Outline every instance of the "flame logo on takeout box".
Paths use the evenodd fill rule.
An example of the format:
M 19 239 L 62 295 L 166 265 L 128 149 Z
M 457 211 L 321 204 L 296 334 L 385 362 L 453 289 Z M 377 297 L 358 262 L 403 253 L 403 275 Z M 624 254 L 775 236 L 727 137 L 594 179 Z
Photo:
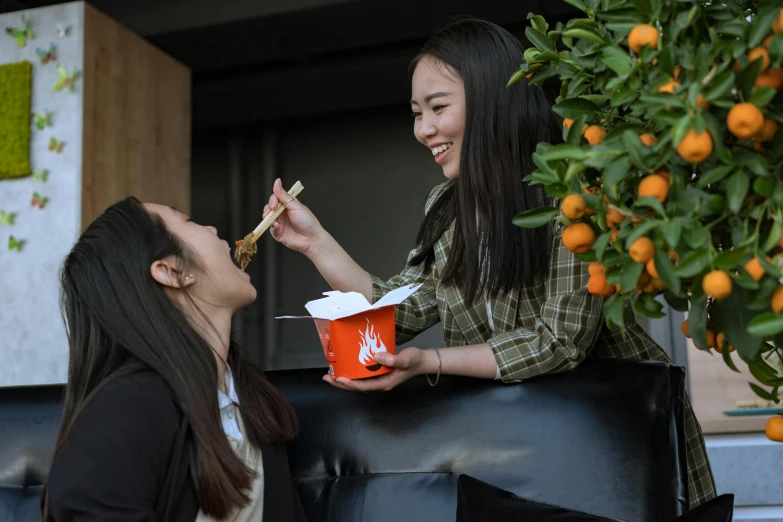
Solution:
M 366 367 L 370 371 L 377 371 L 383 366 L 374 360 L 375 354 L 382 352 L 388 352 L 380 337 L 380 334 L 376 334 L 374 325 L 367 318 L 367 325 L 364 332 L 359 330 L 360 339 L 359 343 L 360 349 L 358 357 L 360 363 Z

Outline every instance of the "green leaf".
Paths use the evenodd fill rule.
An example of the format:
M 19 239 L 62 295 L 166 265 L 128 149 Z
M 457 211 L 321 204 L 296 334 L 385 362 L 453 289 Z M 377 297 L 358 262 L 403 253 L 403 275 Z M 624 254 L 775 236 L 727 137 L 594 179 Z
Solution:
M 654 210 L 662 217 L 666 217 L 665 211 L 661 203 L 655 198 L 651 196 L 647 196 L 638 199 L 634 201 L 633 206 L 635 208 L 650 208 Z
M 779 224 L 779 221 L 772 226 L 765 242 L 763 246 L 762 251 L 766 253 L 776 246 L 778 246 L 781 235 L 782 228 Z
M 783 33 L 778 33 L 773 39 L 768 48 L 768 52 L 774 61 L 774 57 L 783 55 Z
M 658 226 L 659 222 L 654 220 L 648 220 L 633 228 L 632 232 L 625 240 L 628 245 L 632 244 L 635 240 L 645 235 L 650 231 L 654 229 Z
M 757 60 L 745 67 L 739 74 L 737 80 L 737 86 L 745 100 L 751 99 L 755 83 L 762 66 L 762 59 L 757 59 Z
M 562 117 L 576 120 L 584 115 L 589 119 L 593 118 L 598 108 L 595 104 L 587 100 L 580 98 L 572 98 L 570 99 L 566 99 L 558 103 L 553 107 L 553 111 Z
M 777 93 L 776 89 L 772 87 L 762 87 L 754 90 L 752 95 L 749 101 L 758 107 L 762 108 L 768 105 L 775 97 Z
M 719 165 L 714 167 L 707 171 L 698 178 L 696 185 L 699 188 L 704 188 L 719 181 L 731 172 L 737 169 L 736 165 L 732 164 L 733 165 Z
M 586 115 L 584 115 L 574 121 L 568 131 L 567 139 L 566 140 L 567 144 L 574 146 L 578 146 L 581 141 L 582 134 L 581 130 L 585 123 L 587 118 Z
M 604 252 L 608 245 L 608 243 L 611 237 L 611 232 L 607 232 L 600 235 L 596 240 L 593 245 L 593 249 L 598 259 L 599 260 L 603 261 Z
M 714 269 L 729 270 L 735 267 L 748 257 L 749 253 L 748 249 L 745 247 L 744 247 L 722 252 L 721 254 L 717 256 L 713 263 Z
M 773 385 L 779 379 L 775 370 L 761 358 L 748 365 L 750 371 L 754 378 L 755 378 L 764 385 Z
M 773 5 L 769 5 L 761 8 L 751 22 L 747 41 L 749 48 L 757 47 L 769 32 L 780 11 L 780 6 L 774 7 Z
M 528 228 L 537 228 L 555 219 L 561 211 L 558 207 L 542 206 L 517 214 L 513 219 L 513 224 L 519 227 Z
M 726 365 L 735 372 L 740 373 L 733 361 L 731 357 L 731 351 L 727 349 L 723 349 L 721 354 Z
M 722 73 L 713 79 L 702 93 L 706 101 L 713 101 L 729 94 L 734 86 L 736 81 L 734 70 L 730 70 Z
M 561 199 L 565 197 L 569 194 L 570 190 L 565 184 L 561 183 L 553 183 L 545 186 L 545 191 L 550 194 L 556 197 Z
M 678 220 L 673 220 L 664 224 L 661 229 L 665 241 L 670 248 L 675 249 L 679 242 L 682 230 L 682 223 Z
M 574 258 L 575 256 L 579 261 L 589 263 L 597 260 L 597 257 L 594 251 L 590 250 L 581 254 L 575 254 Z
M 757 385 L 753 383 L 748 383 L 751 389 L 761 398 L 767 400 L 773 401 L 777 401 L 778 397 L 774 396 L 770 393 Z
M 604 187 L 611 197 L 616 199 L 618 192 L 618 186 L 623 180 L 634 175 L 631 166 L 628 156 L 623 155 L 611 162 L 603 171 L 603 175 Z
M 692 123 L 691 116 L 687 114 L 681 117 L 675 125 L 672 130 L 672 145 L 676 147 L 680 143 L 691 127 Z
M 688 330 L 696 347 L 703 350 L 708 349 L 708 345 L 706 336 L 707 314 L 707 297 L 701 290 L 700 285 L 694 285 L 695 290 L 691 302 L 691 306 L 688 315 L 687 322 Z
M 587 9 L 584 3 L 580 0 L 563 0 L 567 3 L 571 5 L 584 12 Z
M 683 230 L 683 237 L 685 241 L 691 248 L 696 249 L 701 248 L 710 239 L 709 232 L 699 224 L 691 222 L 689 222 L 687 227 Z
M 659 275 L 670 291 L 675 294 L 679 294 L 681 289 L 681 284 L 680 280 L 674 272 L 674 268 L 666 253 L 660 249 L 656 249 L 654 256 L 654 263 Z
M 688 310 L 689 302 L 687 298 L 682 298 L 668 290 L 664 290 L 663 295 L 666 302 L 675 310 L 681 312 L 687 312 Z
M 624 318 L 623 301 L 615 296 L 616 297 L 604 301 L 603 308 L 603 315 L 615 325 L 622 327 L 625 323 Z
M 754 174 L 761 177 L 769 177 L 769 172 L 767 164 L 767 161 L 764 156 L 755 153 L 752 159 L 746 163 L 746 167 Z
M 730 296 L 722 301 L 714 301 L 710 311 L 712 320 L 719 326 L 729 344 L 734 345 L 742 359 L 749 362 L 757 359 L 762 339 L 749 331 L 748 324 L 754 320 L 759 313 L 749 309 L 747 305 L 750 294 L 746 289 L 738 287 L 735 285 Z
M 649 167 L 644 160 L 644 156 L 646 152 L 646 147 L 641 141 L 639 134 L 631 130 L 625 130 L 622 136 L 623 142 L 627 151 L 633 162 L 639 169 L 645 170 Z
M 567 144 L 559 144 L 553 146 L 548 150 L 542 154 L 543 159 L 548 162 L 557 160 L 568 159 L 580 161 L 586 159 L 586 152 L 579 148 L 579 147 Z
M 582 39 L 591 41 L 597 43 L 601 44 L 605 44 L 606 42 L 598 33 L 592 30 L 585 28 L 573 28 L 575 29 L 570 29 L 563 32 L 563 36 Z
M 783 315 L 772 312 L 768 312 L 759 315 L 752 320 L 748 325 L 747 329 L 749 333 L 761 337 L 773 336 L 778 334 L 783 333 Z
M 633 291 L 645 265 L 636 262 L 629 258 L 621 265 L 620 272 L 620 283 L 622 292 Z
M 608 46 L 603 48 L 602 52 L 605 64 L 619 75 L 624 76 L 629 74 L 632 69 L 632 60 L 629 54 L 618 46 Z
M 545 34 L 548 28 L 548 25 L 544 17 L 539 15 L 535 15 L 532 13 L 528 13 L 527 17 L 531 22 L 532 27 L 538 31 Z
M 526 76 L 526 72 L 520 69 L 519 68 L 512 76 L 508 82 L 506 86 L 507 87 L 513 85 Z
M 636 99 L 639 94 L 638 91 L 630 87 L 625 86 L 619 88 L 611 94 L 610 102 L 612 106 L 618 106 L 626 104 Z
M 754 191 L 759 194 L 765 197 L 771 197 L 773 193 L 774 187 L 772 179 L 768 177 L 759 177 L 754 180 L 753 187 Z
M 540 51 L 554 51 L 556 50 L 554 46 L 551 41 L 547 38 L 545 34 L 531 27 L 527 27 L 525 31 L 525 35 L 530 42 L 537 47 Z
M 666 314 L 661 312 L 662 306 L 659 302 L 655 300 L 651 294 L 646 293 L 642 293 L 636 300 L 633 307 L 634 312 L 637 316 L 657 319 L 665 316 Z
M 743 170 L 735 173 L 728 178 L 726 186 L 726 190 L 729 210 L 735 214 L 739 212 L 742 207 L 750 185 L 750 180 Z
M 682 278 L 689 278 L 695 276 L 703 271 L 709 264 L 709 256 L 708 251 L 695 251 L 685 256 L 674 270 L 675 275 Z

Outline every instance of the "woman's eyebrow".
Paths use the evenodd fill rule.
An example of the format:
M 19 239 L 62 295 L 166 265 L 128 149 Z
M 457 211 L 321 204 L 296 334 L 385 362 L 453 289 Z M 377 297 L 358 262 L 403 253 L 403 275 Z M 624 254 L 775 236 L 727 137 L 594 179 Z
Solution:
M 435 98 L 444 97 L 451 95 L 453 93 L 447 92 L 435 92 L 425 97 L 425 102 L 428 103 Z M 410 103 L 411 104 L 419 105 L 419 104 L 416 100 L 412 99 L 411 98 Z

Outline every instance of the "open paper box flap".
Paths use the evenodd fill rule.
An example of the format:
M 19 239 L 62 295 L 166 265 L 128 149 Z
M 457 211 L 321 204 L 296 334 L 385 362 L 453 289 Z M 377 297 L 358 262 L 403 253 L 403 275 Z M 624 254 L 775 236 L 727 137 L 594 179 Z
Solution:
M 323 293 L 328 297 L 308 302 L 305 306 L 311 316 L 281 316 L 276 319 L 299 318 L 335 320 L 359 313 L 389 306 L 396 306 L 404 301 L 420 288 L 422 284 L 414 284 L 398 288 L 388 293 L 374 304 L 370 305 L 362 294 L 355 292 L 344 292 L 333 291 Z

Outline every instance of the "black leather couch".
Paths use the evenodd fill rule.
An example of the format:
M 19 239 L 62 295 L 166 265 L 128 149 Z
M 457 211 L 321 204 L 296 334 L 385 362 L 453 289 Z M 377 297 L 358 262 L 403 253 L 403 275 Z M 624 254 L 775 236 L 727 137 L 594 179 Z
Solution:
M 376 522 L 454 521 L 457 501 L 457 478 L 462 472 L 521 496 L 631 522 L 670 520 L 683 511 L 687 498 L 681 404 L 684 382 L 683 369 L 650 362 L 590 361 L 574 371 L 514 385 L 460 378 L 444 378 L 432 389 L 423 378 L 413 380 L 391 392 L 367 394 L 343 392 L 320 381 L 323 370 L 269 372 L 269 377 L 293 403 L 300 417 L 301 433 L 289 449 L 291 466 L 309 521 Z M 60 415 L 62 386 L 0 388 L 0 522 L 38 521 L 41 484 L 47 473 Z

